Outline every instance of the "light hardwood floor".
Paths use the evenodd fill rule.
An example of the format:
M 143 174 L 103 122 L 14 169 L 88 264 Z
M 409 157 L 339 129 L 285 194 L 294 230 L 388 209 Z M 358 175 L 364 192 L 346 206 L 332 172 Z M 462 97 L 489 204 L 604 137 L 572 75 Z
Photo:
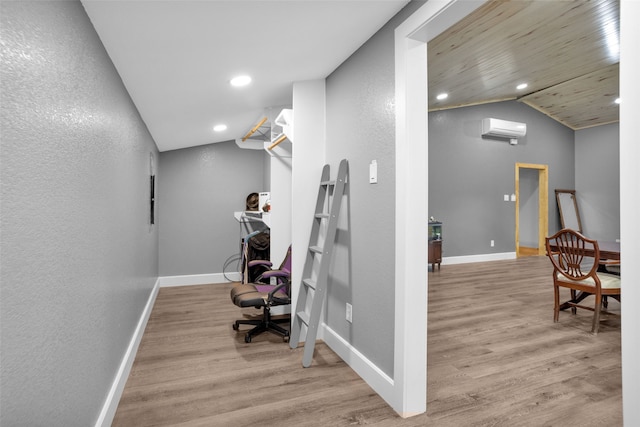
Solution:
M 620 336 L 620 317 L 603 314 L 599 336 L 590 335 L 591 312 L 579 311 L 576 316 L 562 311 L 559 323 L 553 324 L 553 297 L 550 262 L 544 257 L 529 257 L 516 260 L 443 266 L 440 272 L 429 273 L 427 414 L 403 420 L 362 380 L 324 344 L 318 344 L 312 368 L 301 368 L 302 348 L 292 350 L 274 334 L 261 334 L 249 344 L 244 344 L 243 335 L 232 330 L 231 323 L 243 315 L 229 300 L 230 283 L 160 289 L 113 423 L 117 426 L 349 426 L 358 425 L 403 426 L 622 426 Z M 610 311 L 619 311 L 618 302 L 611 301 Z

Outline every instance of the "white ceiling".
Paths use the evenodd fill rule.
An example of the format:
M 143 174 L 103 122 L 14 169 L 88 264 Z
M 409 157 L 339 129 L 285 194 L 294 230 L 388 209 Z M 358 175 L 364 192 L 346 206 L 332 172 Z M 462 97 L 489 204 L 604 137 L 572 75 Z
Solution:
M 134 0 L 124 1 L 82 0 L 84 7 L 160 151 L 171 150 L 240 138 L 257 122 L 266 108 L 292 104 L 292 82 L 325 78 L 402 8 L 409 0 L 211 0 L 207 1 L 163 0 L 152 1 Z M 249 86 L 241 89 L 230 87 L 229 80 L 239 74 L 250 74 L 254 80 Z M 220 133 L 212 132 L 213 125 L 225 123 L 229 129 Z

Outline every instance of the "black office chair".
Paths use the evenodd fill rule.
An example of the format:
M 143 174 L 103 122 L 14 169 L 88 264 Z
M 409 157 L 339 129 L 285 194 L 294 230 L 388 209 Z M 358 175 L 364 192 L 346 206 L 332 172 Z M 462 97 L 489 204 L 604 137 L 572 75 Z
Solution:
M 282 336 L 284 341 L 288 343 L 290 331 L 279 325 L 283 323 L 290 323 L 290 317 L 273 319 L 271 315 L 271 307 L 291 304 L 290 292 L 291 260 L 291 247 L 289 247 L 284 260 L 277 270 L 268 270 L 264 272 L 252 283 L 235 285 L 231 290 L 231 298 L 234 304 L 242 308 L 253 307 L 263 310 L 262 319 L 246 319 L 236 320 L 233 325 L 233 329 L 237 331 L 241 323 L 255 326 L 245 334 L 245 343 L 251 343 L 252 337 L 266 331 L 270 331 Z M 271 263 L 266 260 L 254 260 L 249 263 L 259 263 L 266 267 L 271 267 Z M 275 284 L 270 283 L 273 277 Z

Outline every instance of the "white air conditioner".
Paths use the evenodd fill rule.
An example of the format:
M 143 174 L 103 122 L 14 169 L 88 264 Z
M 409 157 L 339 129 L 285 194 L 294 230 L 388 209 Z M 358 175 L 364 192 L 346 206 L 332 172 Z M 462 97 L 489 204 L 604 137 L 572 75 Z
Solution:
M 526 124 L 524 123 L 515 122 L 492 118 L 485 118 L 482 122 L 482 135 L 485 136 L 500 138 L 505 138 L 509 139 L 511 144 L 513 145 L 517 144 L 517 138 L 522 137 L 526 135 Z

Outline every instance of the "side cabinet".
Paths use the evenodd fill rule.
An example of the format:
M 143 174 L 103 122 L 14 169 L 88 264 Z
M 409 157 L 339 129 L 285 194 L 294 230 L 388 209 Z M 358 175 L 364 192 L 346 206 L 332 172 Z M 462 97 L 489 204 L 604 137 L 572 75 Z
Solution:
M 431 264 L 431 271 L 435 271 L 435 265 L 438 264 L 438 272 L 440 269 L 440 265 L 442 261 L 442 222 L 429 222 L 428 233 L 429 233 L 428 240 L 428 263 Z

